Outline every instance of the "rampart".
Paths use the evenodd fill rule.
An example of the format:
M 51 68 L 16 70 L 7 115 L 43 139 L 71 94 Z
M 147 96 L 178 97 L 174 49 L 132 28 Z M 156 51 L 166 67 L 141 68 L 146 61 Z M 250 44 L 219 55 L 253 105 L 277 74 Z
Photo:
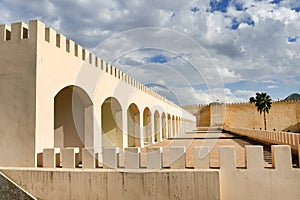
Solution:
M 291 100 L 287 101 L 274 101 L 270 110 L 270 114 L 267 114 L 267 130 L 285 131 L 298 132 L 300 131 L 300 101 Z M 263 115 L 260 115 L 256 108 L 254 104 L 246 103 L 239 104 L 226 104 L 225 117 L 224 127 L 233 127 L 254 129 L 258 129 L 264 130 L 263 119 Z
M 0 166 L 9 166 L 32 167 L 36 165 L 44 148 L 63 147 L 79 147 L 80 151 L 84 147 L 92 147 L 99 150 L 104 146 L 116 146 L 120 147 L 137 146 L 142 147 L 180 134 L 185 130 L 192 130 L 195 126 L 195 117 L 177 105 L 163 97 L 144 85 L 82 47 L 51 28 L 46 27 L 43 23 L 37 20 L 31 20 L 28 25 L 22 22 L 14 23 L 10 25 L 0 25 L 0 72 L 2 76 L 0 80 L 0 126 L 2 130 L 0 144 Z
M 300 132 L 300 101 L 294 100 L 288 100 L 286 101 L 273 101 L 272 107 L 269 114 L 267 114 L 267 129 L 270 130 L 281 131 Z M 225 113 L 223 120 L 223 126 L 233 128 L 245 128 L 259 130 L 263 130 L 264 128 L 263 115 L 260 115 L 256 108 L 254 104 L 248 103 L 226 103 L 222 111 Z M 196 105 L 182 106 L 187 110 L 196 116 L 197 116 L 197 124 L 199 127 L 204 126 L 213 126 L 212 120 L 215 118 L 212 114 L 212 110 L 216 110 L 221 104 L 213 103 L 215 104 L 203 105 Z M 221 113 L 219 117 L 220 119 Z

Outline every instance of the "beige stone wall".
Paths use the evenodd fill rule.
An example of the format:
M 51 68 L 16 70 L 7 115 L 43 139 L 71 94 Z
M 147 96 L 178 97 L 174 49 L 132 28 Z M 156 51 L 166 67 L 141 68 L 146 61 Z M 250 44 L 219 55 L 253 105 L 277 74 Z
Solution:
M 267 116 L 267 129 L 270 130 L 283 131 L 300 132 L 300 101 L 281 101 L 279 102 L 274 102 L 269 114 Z M 256 108 L 254 104 L 246 103 L 235 103 L 231 104 L 225 104 L 225 109 L 224 126 L 226 127 L 257 129 L 256 130 L 264 129 L 263 115 L 264 114 L 260 115 Z M 216 117 L 218 118 L 217 121 L 220 121 L 220 116 L 223 116 L 223 109 L 217 109 L 214 104 L 204 105 L 184 106 L 183 108 L 196 116 L 197 116 L 197 127 L 213 126 Z
M 49 200 L 55 199 L 66 200 L 72 199 L 75 200 L 91 199 L 106 200 L 118 199 L 131 200 L 141 200 L 139 199 L 150 200 L 156 199 L 163 200 L 175 200 L 180 199 L 191 200 L 195 199 L 216 200 L 220 199 L 219 182 L 219 174 L 217 170 L 206 171 L 200 170 L 164 170 L 145 173 L 131 172 L 120 172 L 112 170 L 61 170 L 16 169 L 1 169 L 1 171 L 38 199 Z
M 0 125 L 1 129 L 0 152 L 0 166 L 29 167 L 37 166 L 41 159 L 40 155 L 44 148 L 75 146 L 76 147 L 94 147 L 100 149 L 102 145 L 102 129 L 111 136 L 118 132 L 119 138 L 107 137 L 113 140 L 117 146 L 124 147 L 128 145 L 127 109 L 134 102 L 140 113 L 140 124 L 136 127 L 140 129 L 140 136 L 146 135 L 143 125 L 143 110 L 148 107 L 151 113 L 159 112 L 160 116 L 169 114 L 182 120 L 185 124 L 185 130 L 195 129 L 195 117 L 189 113 L 118 69 L 67 38 L 63 35 L 57 34 L 55 30 L 48 28 L 41 22 L 33 19 L 29 24 L 21 23 L 15 23 L 10 26 L 6 25 L 0 25 L 0 72 L 1 76 L 0 83 Z M 114 130 L 101 125 L 106 114 L 111 119 L 113 118 L 106 111 L 102 117 L 101 105 L 108 97 L 113 97 L 119 102 L 122 111 L 115 116 L 116 121 L 122 121 L 121 126 L 117 126 Z M 60 91 L 74 87 L 78 88 L 77 94 L 79 98 L 70 98 L 70 95 L 58 97 Z M 153 141 L 154 129 L 151 122 L 150 133 Z M 175 128 L 172 135 L 178 135 L 180 130 Z M 145 145 L 139 137 L 140 142 L 135 144 Z
M 283 102 L 274 102 L 269 115 L 267 115 L 267 130 L 280 130 L 296 132 L 300 132 L 300 101 L 287 101 Z M 249 128 L 252 129 L 264 129 L 263 120 L 263 113 L 261 116 L 254 105 L 255 104 L 245 103 L 243 104 L 226 104 L 225 119 L 225 126 L 228 127 Z
M 184 147 L 172 147 L 174 155 L 177 159 L 170 167 L 172 169 L 158 169 L 156 164 L 162 160 L 157 159 L 161 152 L 147 151 L 148 158 L 151 162 L 147 163 L 147 169 L 134 164 L 139 158 L 134 155 L 132 150 L 128 156 L 125 152 L 125 158 L 130 160 L 131 168 L 125 163 L 125 168 L 119 168 L 115 165 L 116 170 L 99 168 L 95 169 L 89 168 L 78 168 L 74 169 L 60 168 L 0 168 L 0 171 L 38 199 L 75 199 L 123 199 L 127 200 L 144 199 L 185 199 L 189 200 L 200 199 L 208 200 L 212 199 L 233 200 L 251 200 L 256 199 L 279 200 L 285 199 L 294 200 L 298 200 L 300 195 L 300 174 L 299 163 L 293 169 L 291 154 L 291 146 L 287 145 L 273 145 L 271 150 L 272 154 L 272 167 L 264 168 L 263 146 L 250 146 L 245 146 L 245 168 L 237 168 L 237 162 L 236 158 L 237 150 L 235 146 L 224 146 L 219 148 L 219 169 L 213 168 L 209 165 L 210 155 L 200 158 L 200 151 L 208 152 L 209 147 L 196 147 L 195 155 L 194 159 L 197 164 L 194 169 L 186 169 L 186 161 L 184 151 Z M 111 159 L 110 155 L 105 159 Z
M 211 115 L 210 114 L 210 106 L 207 105 L 207 106 L 202 107 L 199 113 L 198 118 L 198 122 L 197 122 L 199 125 L 199 127 L 205 127 L 210 126 Z
M 29 37 L 25 32 L 29 27 L 22 23 L 15 23 L 10 27 L 3 25 L 0 26 L 0 72 L 1 76 L 0 81 L 0 125 L 1 129 L 0 150 L 0 163 L 4 166 L 32 166 L 35 162 L 35 140 L 33 139 L 35 134 L 36 106 L 35 108 L 36 96 L 36 48 L 35 50 L 36 42 L 33 36 Z M 30 31 L 34 32 L 34 26 L 32 26 Z M 16 154 L 22 155 L 17 157 Z M 5 39 L 11 39 L 8 41 Z

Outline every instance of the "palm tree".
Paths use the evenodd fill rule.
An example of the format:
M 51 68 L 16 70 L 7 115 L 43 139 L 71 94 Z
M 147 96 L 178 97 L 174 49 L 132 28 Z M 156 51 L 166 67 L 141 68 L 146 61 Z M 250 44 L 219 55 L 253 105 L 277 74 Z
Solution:
M 256 93 L 256 97 L 252 97 L 249 99 L 250 103 L 255 103 L 256 108 L 257 106 L 257 111 L 259 111 L 261 115 L 262 111 L 264 114 L 264 126 L 265 130 L 267 130 L 266 121 L 266 113 L 270 114 L 269 113 L 270 108 L 271 110 L 272 104 L 272 100 L 269 95 L 266 94 L 268 93 L 263 93 L 264 92 L 260 93 Z

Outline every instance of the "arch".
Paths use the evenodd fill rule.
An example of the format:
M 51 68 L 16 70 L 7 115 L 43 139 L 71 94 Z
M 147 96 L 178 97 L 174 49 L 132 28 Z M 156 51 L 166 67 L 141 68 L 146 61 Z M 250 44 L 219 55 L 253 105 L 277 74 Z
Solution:
M 167 136 L 168 138 L 172 137 L 172 118 L 170 114 L 166 115 L 168 116 L 168 131 Z
M 140 144 L 140 112 L 136 104 L 132 103 L 131 103 L 127 110 L 127 117 L 128 135 L 128 147 L 142 146 Z
M 172 127 L 171 136 L 174 137 L 176 133 L 176 120 L 174 115 L 172 115 Z
M 151 127 L 152 129 L 151 124 L 151 112 L 149 108 L 147 107 L 146 107 L 143 112 L 143 133 L 144 145 L 148 145 L 152 143 L 152 135 L 151 130 L 152 132 Z
M 161 130 L 160 116 L 159 112 L 156 110 L 155 109 L 154 116 L 154 140 L 155 142 L 159 142 L 160 140 L 160 128 Z
M 166 139 L 167 135 L 166 128 L 167 130 L 167 122 L 165 113 L 163 111 L 161 118 L 161 125 L 162 135 L 162 139 Z
M 179 118 L 177 115 L 175 118 L 175 136 L 178 136 L 179 134 Z
M 87 142 L 93 142 L 89 131 L 87 134 L 86 130 L 93 128 L 93 124 L 87 119 L 91 119 L 87 115 L 93 114 L 93 104 L 87 93 L 81 88 L 77 86 L 71 85 L 62 89 L 55 95 L 54 100 L 54 146 L 62 148 L 67 147 L 80 147 L 80 161 L 81 159 L 81 148 L 85 147 Z
M 119 102 L 116 98 L 112 97 L 107 97 L 101 106 L 101 116 L 102 138 L 102 145 L 103 147 L 112 146 L 123 148 L 123 139 L 122 112 L 122 108 Z

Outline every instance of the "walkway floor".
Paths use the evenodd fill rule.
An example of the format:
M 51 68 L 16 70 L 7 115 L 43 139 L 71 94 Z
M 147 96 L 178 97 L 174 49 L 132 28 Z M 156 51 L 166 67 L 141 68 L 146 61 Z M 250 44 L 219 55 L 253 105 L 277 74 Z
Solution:
M 226 133 L 210 132 L 208 133 L 197 133 L 191 134 L 193 133 L 186 134 L 179 138 L 175 138 L 171 140 L 167 140 L 153 145 L 151 146 L 159 146 L 163 147 L 164 155 L 163 159 L 164 163 L 164 166 L 168 166 L 169 160 L 169 150 L 170 146 L 185 146 L 187 150 L 186 155 L 186 167 L 194 167 L 194 146 L 211 146 L 212 150 L 210 153 L 210 167 L 215 168 L 219 168 L 219 146 L 236 146 L 236 163 L 237 167 L 245 167 L 245 145 L 256 145 L 257 143 L 249 140 Z M 271 155 L 269 149 L 265 149 L 264 153 L 265 161 L 265 167 L 271 167 Z
M 262 145 L 260 143 L 250 140 L 245 137 L 242 137 L 222 132 L 199 132 L 195 133 L 189 133 L 177 138 L 170 139 L 151 145 L 153 147 L 163 147 L 163 167 L 169 167 L 169 154 L 171 146 L 186 146 L 186 168 L 194 168 L 194 146 L 211 146 L 212 148 L 210 155 L 210 168 L 219 168 L 219 146 L 236 146 L 236 166 L 240 168 L 245 168 L 245 145 Z M 272 160 L 271 151 L 269 146 L 263 145 L 264 152 L 265 167 L 272 167 Z M 143 148 L 141 152 L 141 166 L 146 168 L 147 164 L 146 153 L 146 148 Z M 293 156 L 293 162 L 297 167 L 298 160 L 297 156 Z M 120 155 L 120 166 L 124 166 L 124 161 L 122 155 Z

